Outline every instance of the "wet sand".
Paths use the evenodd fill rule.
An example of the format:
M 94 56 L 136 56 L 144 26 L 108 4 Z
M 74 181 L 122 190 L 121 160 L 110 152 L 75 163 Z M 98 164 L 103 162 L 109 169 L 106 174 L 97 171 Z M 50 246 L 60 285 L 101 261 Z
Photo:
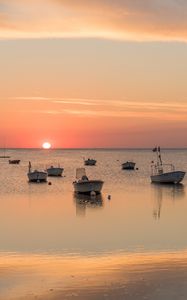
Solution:
M 187 252 L 182 252 L 178 253 L 142 254 L 127 255 L 122 254 L 94 257 L 51 257 L 46 255 L 38 256 L 11 257 L 4 263 L 1 256 L 0 273 L 1 280 L 0 283 L 0 300 L 63 300 L 67 299 L 88 300 L 100 300 L 104 299 L 115 300 L 119 299 L 132 300 L 150 299 L 153 300 L 170 300 L 175 299 L 180 300 L 187 299 Z

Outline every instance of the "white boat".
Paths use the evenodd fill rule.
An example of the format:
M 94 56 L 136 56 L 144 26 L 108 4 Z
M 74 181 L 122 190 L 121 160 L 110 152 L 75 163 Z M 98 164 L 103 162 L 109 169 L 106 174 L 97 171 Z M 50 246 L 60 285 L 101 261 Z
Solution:
M 131 161 L 128 161 L 122 164 L 122 169 L 127 170 L 134 170 L 135 168 L 136 163 L 135 163 Z
M 89 159 L 84 159 L 84 165 L 89 166 L 95 166 L 97 161 L 94 159 L 93 159 L 87 158 Z
M 47 167 L 47 172 L 48 176 L 54 176 L 58 177 L 62 176 L 62 174 L 64 170 L 64 169 L 59 166 L 59 167 L 50 166 L 52 167 L 48 168 Z
M 43 171 L 40 171 L 36 170 L 32 171 L 32 167 L 30 161 L 29 163 L 29 169 L 27 175 L 30 183 L 31 182 L 46 182 L 47 180 L 47 172 Z
M 101 193 L 101 192 L 103 185 L 104 182 L 101 180 L 89 180 L 87 176 L 86 175 L 85 168 L 80 168 L 76 169 L 76 177 L 77 181 L 73 182 L 74 189 L 76 193 L 80 193 L 89 194 L 93 193 L 97 194 Z
M 157 153 L 157 161 L 156 163 L 152 162 L 151 169 L 152 172 L 151 177 L 151 181 L 154 183 L 171 183 L 176 184 L 180 183 L 183 179 L 185 175 L 185 172 L 183 171 L 176 171 L 173 165 L 171 164 L 163 164 L 162 160 L 161 155 L 160 147 L 156 147 L 152 150 Z

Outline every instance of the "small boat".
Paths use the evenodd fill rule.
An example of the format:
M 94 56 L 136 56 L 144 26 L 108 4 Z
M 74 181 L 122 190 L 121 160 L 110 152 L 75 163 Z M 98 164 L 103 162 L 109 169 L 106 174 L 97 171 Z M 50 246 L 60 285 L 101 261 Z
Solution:
M 176 184 L 180 183 L 183 179 L 185 175 L 185 172 L 183 171 L 175 171 L 175 169 L 173 165 L 171 164 L 163 164 L 161 156 L 161 152 L 160 147 L 155 147 L 152 152 L 156 152 L 157 156 L 157 161 L 155 164 L 152 160 L 151 170 L 152 172 L 151 177 L 151 181 L 154 183 L 169 183 Z
M 95 159 L 91 159 L 89 158 L 85 160 L 84 158 L 84 165 L 89 166 L 95 166 L 97 161 Z
M 20 160 L 9 160 L 9 164 L 19 164 L 20 162 Z
M 87 176 L 86 175 L 85 168 L 80 168 L 76 169 L 76 177 L 77 181 L 73 182 L 74 189 L 76 193 L 91 194 L 97 194 L 101 193 L 101 192 L 103 185 L 104 182 L 101 180 L 89 180 Z
M 135 163 L 131 161 L 128 161 L 122 164 L 122 169 L 125 170 L 134 170 L 135 168 L 136 163 Z
M 59 166 L 60 167 L 56 167 L 52 166 L 48 168 L 47 167 L 47 172 L 48 176 L 53 176 L 58 177 L 62 176 L 63 171 L 65 170 Z
M 29 161 L 29 169 L 27 175 L 30 183 L 31 182 L 47 182 L 47 172 L 43 171 L 40 171 L 36 170 L 32 171 L 31 161 L 30 163 Z

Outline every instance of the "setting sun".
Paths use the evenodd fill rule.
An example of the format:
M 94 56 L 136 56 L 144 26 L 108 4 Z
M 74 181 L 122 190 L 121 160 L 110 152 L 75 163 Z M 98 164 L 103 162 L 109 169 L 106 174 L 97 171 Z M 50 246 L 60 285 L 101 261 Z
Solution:
M 49 142 L 45 142 L 42 144 L 42 148 L 45 149 L 50 149 L 51 148 L 51 144 Z

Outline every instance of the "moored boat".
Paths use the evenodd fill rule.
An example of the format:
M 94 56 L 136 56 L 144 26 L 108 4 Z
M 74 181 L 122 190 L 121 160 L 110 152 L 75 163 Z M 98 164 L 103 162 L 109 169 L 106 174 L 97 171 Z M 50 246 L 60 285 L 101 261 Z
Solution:
M 97 161 L 94 159 L 93 159 L 87 158 L 89 159 L 84 159 L 84 165 L 89 166 L 95 166 Z
M 128 161 L 122 164 L 122 169 L 125 170 L 134 170 L 135 168 L 136 163 L 135 163 L 131 161 Z
M 76 179 L 78 179 L 74 182 L 73 183 L 74 189 L 76 193 L 90 194 L 93 193 L 97 194 L 101 193 L 101 192 L 103 185 L 104 182 L 101 180 L 89 180 L 87 176 L 86 175 L 85 168 L 78 168 L 76 171 Z
M 19 164 L 20 162 L 20 160 L 9 160 L 9 164 Z
M 47 180 L 47 172 L 43 171 L 40 171 L 36 170 L 32 171 L 31 161 L 30 163 L 29 161 L 29 169 L 27 175 L 30 183 L 31 182 L 38 182 L 36 183 L 42 182 L 46 182 Z
M 185 175 L 185 172 L 183 171 L 176 171 L 174 165 L 172 164 L 163 164 L 161 156 L 161 152 L 160 147 L 155 147 L 152 152 L 156 152 L 157 156 L 157 161 L 156 163 L 152 162 L 151 169 L 151 181 L 154 183 L 169 183 L 176 184 L 180 183 L 183 179 Z
M 47 167 L 47 172 L 48 176 L 51 176 L 58 177 L 62 176 L 62 172 L 63 174 L 64 169 L 59 166 L 59 167 L 50 166 L 52 167 L 48 168 Z

